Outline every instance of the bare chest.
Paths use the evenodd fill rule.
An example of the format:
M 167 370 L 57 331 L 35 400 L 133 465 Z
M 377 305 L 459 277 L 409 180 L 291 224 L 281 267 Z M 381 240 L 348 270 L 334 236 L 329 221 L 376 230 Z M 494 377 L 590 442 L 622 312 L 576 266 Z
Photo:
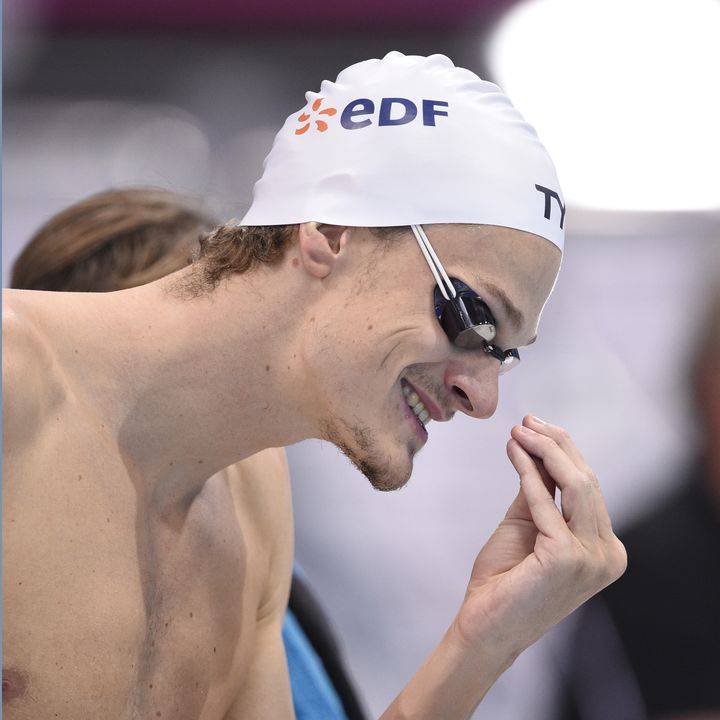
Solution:
M 3 488 L 3 649 L 4 683 L 3 710 L 9 718 L 136 718 L 221 719 L 239 691 L 244 670 L 240 658 L 247 657 L 267 581 L 267 562 L 260 538 L 240 522 L 225 480 L 213 477 L 183 512 L 159 516 L 146 497 L 138 493 L 118 455 L 98 437 L 92 442 L 68 442 L 64 434 L 48 432 L 37 438 L 31 453 L 6 458 Z

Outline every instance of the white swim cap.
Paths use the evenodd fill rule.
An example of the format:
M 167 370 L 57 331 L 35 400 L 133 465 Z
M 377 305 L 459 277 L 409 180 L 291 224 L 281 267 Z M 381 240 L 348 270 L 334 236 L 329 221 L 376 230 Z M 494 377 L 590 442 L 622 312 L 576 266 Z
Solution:
M 340 72 L 335 82 L 323 81 L 319 93 L 306 92 L 307 106 L 290 116 L 276 136 L 259 181 L 255 184 L 252 205 L 240 223 L 249 226 L 291 224 L 314 221 L 339 225 L 370 227 L 455 223 L 498 225 L 534 233 L 563 248 L 565 207 L 554 166 L 533 127 L 526 122 L 499 87 L 460 67 L 444 55 L 409 56 L 393 51 L 386 56 L 357 63 Z

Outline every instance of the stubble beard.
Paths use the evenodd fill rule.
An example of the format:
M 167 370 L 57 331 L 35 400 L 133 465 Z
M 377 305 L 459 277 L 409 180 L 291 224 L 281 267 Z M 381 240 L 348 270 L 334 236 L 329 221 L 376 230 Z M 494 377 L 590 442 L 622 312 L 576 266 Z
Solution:
M 334 444 L 369 481 L 373 488 L 384 493 L 400 489 L 406 485 L 410 477 L 410 472 L 401 476 L 398 472 L 394 472 L 391 461 L 379 451 L 375 432 L 358 421 L 353 424 L 348 423 L 340 419 L 336 419 L 334 423 L 327 423 L 324 430 L 323 438 Z M 352 442 L 348 441 L 348 437 L 352 438 Z M 342 427 L 343 431 L 338 426 Z

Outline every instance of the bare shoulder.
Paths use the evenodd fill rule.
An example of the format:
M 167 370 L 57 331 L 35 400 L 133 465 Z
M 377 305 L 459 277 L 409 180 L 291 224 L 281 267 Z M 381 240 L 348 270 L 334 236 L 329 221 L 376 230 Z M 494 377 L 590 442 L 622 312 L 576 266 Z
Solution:
M 65 385 L 51 349 L 51 345 L 40 329 L 35 319 L 32 301 L 28 302 L 26 291 L 3 290 L 2 328 L 3 338 L 2 348 L 3 400 L 3 434 L 12 446 L 32 438 L 53 408 L 61 403 L 65 396 Z

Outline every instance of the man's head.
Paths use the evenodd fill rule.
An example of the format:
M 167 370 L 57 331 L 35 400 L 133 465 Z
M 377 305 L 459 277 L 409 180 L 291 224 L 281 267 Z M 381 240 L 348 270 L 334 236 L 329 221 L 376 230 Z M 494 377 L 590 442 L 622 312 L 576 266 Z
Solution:
M 276 137 L 254 191 L 253 202 L 236 232 L 253 232 L 253 227 L 298 226 L 290 253 L 298 271 L 318 280 L 305 286 L 308 292 L 319 294 L 303 340 L 307 374 L 322 434 L 342 448 L 379 489 L 399 488 L 409 478 L 413 456 L 426 439 L 423 423 L 428 416 L 446 420 L 456 409 L 478 417 L 490 417 L 497 403 L 497 377 L 505 351 L 533 341 L 540 313 L 556 279 L 564 235 L 565 208 L 554 167 L 536 134 L 498 87 L 455 65 L 445 56 L 418 57 L 392 52 L 381 59 L 358 63 L 342 71 L 335 82 L 324 81 L 319 93 L 307 92 L 306 106 L 289 117 Z M 442 307 L 450 308 L 464 340 L 488 330 L 487 342 L 472 350 L 452 344 Z M 450 278 L 464 284 L 457 287 L 477 312 L 462 318 L 462 303 L 454 304 L 455 283 L 433 276 L 433 249 Z M 485 302 L 496 323 L 482 322 L 483 307 L 476 295 Z M 423 229 L 430 243 L 422 243 Z
M 565 206 L 552 163 L 536 134 L 498 88 L 439 55 L 426 58 L 390 53 L 383 59 L 361 62 L 342 71 L 335 82 L 323 81 L 320 93 L 306 93 L 307 106 L 289 117 L 277 136 L 255 189 L 252 205 L 239 225 L 227 225 L 204 241 L 200 259 L 188 277 L 194 295 L 212 290 L 222 279 L 264 263 L 283 274 L 280 283 L 293 287 L 298 322 L 304 322 L 301 353 L 308 403 L 305 411 L 317 422 L 317 432 L 342 448 L 378 489 L 402 487 L 410 475 L 413 455 L 425 442 L 424 420 L 449 418 L 457 409 L 477 417 L 490 417 L 497 403 L 497 379 L 504 351 L 533 342 L 540 313 L 557 277 L 564 234 Z M 483 314 L 478 295 L 494 317 L 497 332 L 475 350 L 454 346 L 437 317 L 448 304 L 431 269 L 433 251 L 458 287 Z M 410 227 L 425 232 L 432 248 L 423 251 Z M 480 322 L 478 317 L 462 320 L 460 310 L 453 308 L 462 330 Z M 444 288 L 454 293 L 454 282 Z
M 197 209 L 186 197 L 158 188 L 137 187 L 106 191 L 92 196 L 72 205 L 51 218 L 35 233 L 14 264 L 11 277 L 11 287 L 23 289 L 92 292 L 113 291 L 145 284 L 185 267 L 198 246 L 198 240 L 215 226 L 216 222 Z

